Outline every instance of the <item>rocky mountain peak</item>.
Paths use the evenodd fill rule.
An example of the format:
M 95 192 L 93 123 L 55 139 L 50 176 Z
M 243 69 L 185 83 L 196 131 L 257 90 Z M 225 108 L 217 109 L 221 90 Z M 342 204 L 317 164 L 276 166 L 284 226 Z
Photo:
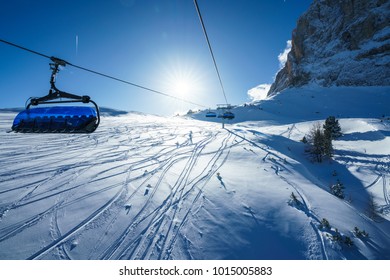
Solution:
M 285 65 L 278 73 L 268 95 L 273 95 L 287 88 L 301 86 L 313 82 L 326 87 L 334 85 L 339 86 L 374 86 L 390 85 L 390 1 L 386 0 L 314 0 L 308 10 L 298 19 L 296 27 L 292 34 L 292 47 Z

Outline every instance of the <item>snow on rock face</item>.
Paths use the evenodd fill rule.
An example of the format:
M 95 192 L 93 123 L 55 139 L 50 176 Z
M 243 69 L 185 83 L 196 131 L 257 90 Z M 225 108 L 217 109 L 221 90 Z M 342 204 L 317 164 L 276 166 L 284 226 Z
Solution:
M 390 85 L 390 2 L 385 0 L 314 0 L 308 11 L 299 18 L 297 26 L 292 35 L 292 47 L 285 66 L 277 75 L 275 81 L 271 87 L 268 95 L 273 95 L 286 88 L 305 85 L 311 82 L 315 82 L 322 86 L 372 86 L 376 85 L 383 86 Z

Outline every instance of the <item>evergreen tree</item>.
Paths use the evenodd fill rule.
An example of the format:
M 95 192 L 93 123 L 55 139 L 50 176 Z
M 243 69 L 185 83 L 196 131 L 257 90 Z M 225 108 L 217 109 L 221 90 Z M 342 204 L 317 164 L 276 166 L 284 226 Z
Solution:
M 332 185 L 330 189 L 331 189 L 331 193 L 336 196 L 342 199 L 344 199 L 345 195 L 344 194 L 344 187 L 342 183 L 338 180 L 336 184 Z
M 311 144 L 311 148 L 310 152 L 314 155 L 317 162 L 322 162 L 324 156 L 332 157 L 333 153 L 333 151 L 332 140 L 329 132 L 327 130 L 326 132 L 322 129 L 320 124 L 316 123 L 312 128 L 309 135 L 309 143 Z
M 344 241 L 344 242 L 348 247 L 352 247 L 354 244 L 351 238 L 347 236 L 345 236 Z
M 332 140 L 339 138 L 342 134 L 341 132 L 341 128 L 338 120 L 333 116 L 329 116 L 326 120 L 324 125 L 323 126 L 325 133 L 328 133 L 331 137 Z
M 333 155 L 332 134 L 330 129 L 323 129 L 319 123 L 315 123 L 309 133 L 307 140 L 310 145 L 310 149 L 309 151 L 315 158 L 317 162 L 322 162 L 324 156 L 331 158 Z M 326 127 L 325 123 L 322 127 Z
M 360 230 L 356 225 L 354 228 L 354 234 L 359 238 L 366 238 L 370 235 L 364 230 Z
M 323 142 L 323 151 L 324 155 L 328 156 L 329 158 L 333 156 L 332 136 L 331 134 L 328 130 L 324 130 L 323 137 L 324 137 Z
M 291 202 L 297 205 L 301 204 L 300 203 L 298 199 L 294 193 L 293 191 L 290 196 L 291 200 Z
M 324 137 L 323 133 L 319 124 L 317 122 L 313 127 L 310 133 L 310 141 L 312 145 L 311 152 L 315 157 L 317 161 L 318 162 L 322 162 L 323 155 Z
M 327 219 L 323 218 L 320 222 L 320 229 L 324 229 L 328 230 L 332 228 L 331 227 L 329 221 Z

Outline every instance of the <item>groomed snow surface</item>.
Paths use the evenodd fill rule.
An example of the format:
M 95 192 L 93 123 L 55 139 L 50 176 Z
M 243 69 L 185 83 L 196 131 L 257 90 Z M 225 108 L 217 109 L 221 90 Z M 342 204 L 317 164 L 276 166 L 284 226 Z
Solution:
M 235 108 L 236 119 L 222 127 L 218 119 L 205 119 L 205 112 L 188 117 L 165 118 L 134 113 L 116 115 L 112 112 L 102 117 L 101 126 L 93 134 L 25 134 L 9 132 L 15 113 L 2 110 L 0 116 L 0 259 L 242 259 L 390 259 L 390 124 L 389 117 L 390 87 L 372 88 L 320 88 L 309 86 L 301 89 L 288 90 L 270 99 Z M 313 161 L 301 140 L 316 122 L 323 123 L 328 115 L 334 115 L 339 119 L 343 136 L 333 142 L 335 153 L 333 159 L 318 163 Z M 341 199 L 331 194 L 330 187 L 338 181 L 344 185 L 345 198 Z M 367 236 L 356 235 L 354 227 L 369 234 Z M 324 218 L 329 221 L 330 227 L 320 226 Z M 349 236 L 354 245 L 349 246 L 343 241 Z M 333 236 L 341 236 L 341 241 L 334 240 Z M 290 199 L 293 192 L 298 201 Z

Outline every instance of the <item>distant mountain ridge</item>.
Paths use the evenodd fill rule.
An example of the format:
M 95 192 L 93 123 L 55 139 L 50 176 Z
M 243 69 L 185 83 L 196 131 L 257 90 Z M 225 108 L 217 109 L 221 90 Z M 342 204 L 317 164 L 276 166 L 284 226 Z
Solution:
M 104 107 L 100 107 L 99 109 L 101 114 L 105 116 L 115 116 L 124 115 L 130 113 L 138 114 L 142 114 L 143 113 L 135 112 L 132 111 L 132 112 L 121 110 Z M 0 112 L 5 113 L 14 113 L 16 114 L 20 112 L 25 109 L 24 107 L 20 107 L 18 108 L 0 108 Z
M 314 0 L 308 10 L 299 19 L 292 35 L 292 47 L 284 67 L 278 73 L 268 93 L 271 96 L 287 88 L 297 87 L 314 82 L 324 87 L 335 86 L 390 86 L 390 1 L 386 0 Z

